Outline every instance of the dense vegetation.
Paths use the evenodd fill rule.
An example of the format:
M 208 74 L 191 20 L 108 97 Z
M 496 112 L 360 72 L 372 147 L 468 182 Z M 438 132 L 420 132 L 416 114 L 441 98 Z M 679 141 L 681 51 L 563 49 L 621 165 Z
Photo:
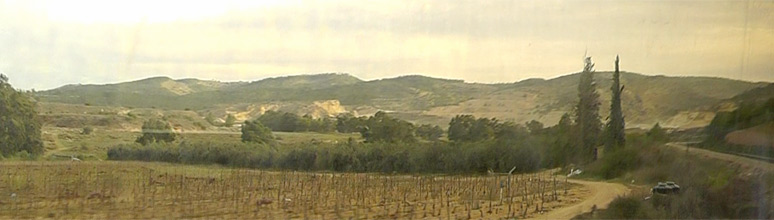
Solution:
M 659 182 L 673 181 L 681 185 L 681 193 L 676 195 L 651 195 L 646 188 L 615 200 L 610 205 L 608 209 L 579 217 L 595 219 L 680 219 L 770 219 L 774 214 L 772 207 L 774 187 L 770 184 L 774 179 L 773 173 L 760 171 L 714 159 L 684 153 L 679 150 L 662 148 L 663 143 L 669 139 L 661 139 L 659 128 L 655 127 L 646 134 L 629 134 L 627 141 L 628 148 L 617 151 L 612 155 L 606 155 L 600 160 L 588 166 L 582 175 L 606 179 L 618 179 L 622 181 L 652 186 Z
M 4 156 L 10 156 L 19 153 L 37 155 L 43 153 L 44 149 L 41 139 L 41 124 L 36 111 L 36 104 L 32 98 L 25 93 L 14 89 L 10 84 L 7 77 L 4 75 L 0 74 L 0 153 Z
M 337 116 L 336 121 L 337 119 L 336 130 L 340 133 L 351 133 L 360 132 L 365 123 L 368 118 L 363 116 L 359 117 L 355 117 L 350 113 L 345 113 Z
M 448 144 L 440 142 L 407 144 L 375 143 L 360 143 L 352 141 L 345 143 L 312 143 L 293 146 L 281 146 L 251 143 L 231 144 L 204 142 L 183 142 L 177 145 L 162 143 L 157 143 L 144 146 L 136 144 L 126 144 L 109 148 L 108 159 L 115 160 L 159 161 L 192 164 L 218 164 L 227 166 L 257 168 L 316 171 L 407 173 L 461 173 L 484 172 L 491 170 L 499 172 L 507 172 L 515 166 L 519 172 L 534 171 L 541 167 L 540 153 L 536 146 L 523 144 L 511 145 L 503 141 L 492 140 L 480 143 L 470 143 Z
M 138 137 L 136 141 L 138 143 L 145 145 L 157 142 L 173 142 L 176 138 L 176 134 L 173 130 L 171 125 L 167 122 L 162 120 L 156 119 L 150 119 L 143 123 L 142 130 L 142 136 Z
M 748 128 L 774 121 L 774 98 L 769 98 L 767 101 L 758 103 L 754 102 L 743 102 L 736 110 L 729 112 L 723 112 L 717 113 L 710 124 L 705 130 L 707 133 L 707 142 L 722 142 L 724 138 L 729 132 Z
M 336 121 L 326 117 L 315 119 L 308 115 L 300 116 L 292 113 L 275 111 L 267 111 L 257 119 L 261 124 L 269 128 L 273 131 L 290 132 L 306 132 L 308 131 L 322 133 L 328 133 L 336 131 Z
M 369 117 L 366 121 L 360 132 L 365 141 L 368 142 L 407 143 L 407 144 L 416 142 L 417 140 L 415 136 L 415 126 L 409 122 L 388 116 L 386 113 L 380 111 L 373 116 Z
M 362 121 L 365 129 L 361 130 L 363 142 L 352 139 L 341 143 L 312 141 L 303 143 L 282 145 L 273 140 L 270 130 L 262 125 L 259 120 L 245 122 L 242 129 L 244 143 L 224 143 L 183 141 L 179 144 L 158 143 L 145 146 L 129 144 L 112 147 L 108 152 L 108 158 L 112 160 L 128 160 L 159 161 L 198 164 L 217 164 L 242 167 L 301 170 L 323 170 L 352 172 L 451 173 L 464 173 L 493 171 L 498 172 L 506 172 L 515 167 L 518 172 L 527 172 L 546 167 L 556 167 L 567 163 L 576 158 L 571 144 L 569 116 L 558 125 L 553 127 L 543 128 L 532 123 L 531 129 L 509 122 L 499 122 L 495 119 L 477 118 L 467 115 L 457 116 L 473 122 L 482 122 L 479 129 L 488 131 L 489 136 L 446 141 L 429 138 L 422 142 L 417 139 L 422 132 L 413 132 L 413 124 L 379 113 Z M 438 137 L 442 132 L 441 128 L 425 125 L 419 127 L 427 130 L 430 137 Z M 456 120 L 449 125 L 456 126 L 464 121 Z M 467 132 L 476 135 L 480 132 Z
M 669 141 L 664 129 L 657 124 L 645 133 L 632 133 L 627 136 L 627 146 L 623 148 L 614 148 L 609 151 L 605 151 L 605 155 L 601 159 L 590 164 L 586 168 L 585 175 L 595 177 L 606 179 L 613 179 L 621 176 L 628 172 L 641 168 L 644 164 L 641 153 L 651 151 L 657 147 Z
M 774 122 L 774 97 L 767 100 L 763 100 L 742 102 L 736 110 L 729 112 L 718 112 L 711 122 L 705 129 L 706 139 L 698 146 L 722 152 L 737 153 L 759 157 L 768 158 L 774 158 L 774 151 L 770 145 L 740 145 L 728 143 L 725 139 L 728 134 L 734 131 L 770 124 Z M 774 134 L 768 134 L 770 139 Z
M 256 143 L 269 144 L 273 143 L 274 138 L 272 133 L 270 129 L 266 127 L 258 120 L 251 121 L 247 120 L 249 121 L 245 121 L 241 128 L 241 134 L 242 132 L 241 138 L 242 142 L 252 142 Z
M 444 133 L 443 129 L 439 126 L 435 126 L 428 124 L 424 124 L 419 126 L 418 126 L 415 133 L 417 137 L 427 140 L 431 141 L 435 141 L 442 137 Z
M 470 142 L 487 140 L 493 138 L 495 134 L 498 122 L 495 119 L 483 118 L 476 119 L 473 115 L 458 115 L 451 119 L 448 130 L 448 139 L 452 141 Z

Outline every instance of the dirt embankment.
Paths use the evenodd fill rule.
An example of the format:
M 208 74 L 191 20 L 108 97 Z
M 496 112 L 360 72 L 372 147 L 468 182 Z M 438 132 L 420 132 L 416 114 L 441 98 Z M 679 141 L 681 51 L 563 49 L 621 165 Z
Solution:
M 725 140 L 729 143 L 738 145 L 753 146 L 766 146 L 774 148 L 774 122 L 770 123 L 763 124 L 750 128 L 731 132 L 725 136 Z
M 709 150 L 692 147 L 689 148 L 684 145 L 680 143 L 669 143 L 665 146 L 677 150 L 685 151 L 689 153 L 704 157 L 716 159 L 740 165 L 747 170 L 752 171 L 757 170 L 761 170 L 767 172 L 774 172 L 774 164 L 768 162 L 730 154 L 721 153 Z

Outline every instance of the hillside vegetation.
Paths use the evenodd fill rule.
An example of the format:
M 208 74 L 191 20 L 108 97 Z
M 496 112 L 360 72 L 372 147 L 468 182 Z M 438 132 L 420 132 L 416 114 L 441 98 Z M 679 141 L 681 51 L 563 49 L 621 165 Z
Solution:
M 774 157 L 774 113 L 774 84 L 768 86 L 755 89 L 749 91 L 738 95 L 724 102 L 723 105 L 732 109 L 731 111 L 723 111 L 718 113 L 704 130 L 706 137 L 700 146 L 718 151 L 735 153 L 770 160 Z
M 572 110 L 577 94 L 578 73 L 550 79 L 529 79 L 514 83 L 498 84 L 467 83 L 461 80 L 439 79 L 416 75 L 369 81 L 364 81 L 347 74 L 320 74 L 271 78 L 248 83 L 226 83 L 191 79 L 177 80 L 161 77 L 123 83 L 103 85 L 70 85 L 55 89 L 36 93 L 39 100 L 46 102 L 168 109 L 216 112 L 220 118 L 230 113 L 239 115 L 240 120 L 254 118 L 268 110 L 296 109 L 296 114 L 303 115 L 315 110 L 318 116 L 339 114 L 341 109 L 356 115 L 370 115 L 381 110 L 412 122 L 442 125 L 457 114 L 470 114 L 480 117 L 494 117 L 519 123 L 536 120 L 548 125 L 556 124 L 562 115 Z M 765 84 L 718 78 L 649 76 L 633 73 L 622 72 L 621 83 L 625 88 L 622 95 L 622 104 L 628 127 L 649 127 L 658 121 L 668 127 L 694 127 L 708 124 L 718 103 L 748 90 L 763 86 Z M 609 106 L 611 72 L 596 72 L 595 79 L 603 106 Z M 305 108 L 325 101 L 337 101 L 342 107 L 330 106 L 333 112 Z M 599 115 L 607 115 L 607 109 L 603 108 Z

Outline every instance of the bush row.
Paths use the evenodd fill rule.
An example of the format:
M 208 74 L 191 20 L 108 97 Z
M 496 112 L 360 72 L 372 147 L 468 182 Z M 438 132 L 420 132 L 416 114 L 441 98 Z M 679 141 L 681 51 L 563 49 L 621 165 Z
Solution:
M 108 160 L 128 160 L 151 161 L 192 164 L 218 164 L 226 166 L 269 169 L 316 171 L 405 173 L 464 173 L 493 171 L 498 172 L 506 172 L 515 167 L 517 172 L 531 172 L 543 167 L 542 156 L 535 146 L 524 144 L 511 144 L 495 140 L 485 142 L 467 143 L 427 142 L 406 144 L 400 143 L 362 143 L 351 141 L 344 143 L 320 143 L 278 147 L 273 145 L 246 143 L 230 144 L 207 142 L 183 142 L 176 145 L 165 143 L 155 143 L 144 146 L 137 144 L 123 144 L 108 149 Z

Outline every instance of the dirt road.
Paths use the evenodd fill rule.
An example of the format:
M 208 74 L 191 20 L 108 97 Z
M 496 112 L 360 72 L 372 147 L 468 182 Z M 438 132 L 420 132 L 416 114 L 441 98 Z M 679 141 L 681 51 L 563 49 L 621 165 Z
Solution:
M 684 145 L 680 143 L 669 143 L 665 145 L 670 148 L 684 152 L 688 149 L 687 152 L 691 154 L 721 160 L 731 163 L 738 164 L 750 169 L 757 169 L 762 170 L 768 172 L 774 172 L 774 164 L 768 162 L 730 154 L 721 153 L 709 150 L 692 147 L 688 148 Z
M 606 208 L 612 200 L 619 196 L 622 196 L 629 193 L 630 189 L 625 185 L 617 183 L 600 182 L 577 180 L 569 180 L 570 182 L 580 184 L 590 189 L 591 195 L 583 201 L 577 204 L 550 211 L 545 214 L 537 216 L 531 219 L 570 219 L 580 214 L 591 211 L 592 208 L 595 204 L 598 209 Z

